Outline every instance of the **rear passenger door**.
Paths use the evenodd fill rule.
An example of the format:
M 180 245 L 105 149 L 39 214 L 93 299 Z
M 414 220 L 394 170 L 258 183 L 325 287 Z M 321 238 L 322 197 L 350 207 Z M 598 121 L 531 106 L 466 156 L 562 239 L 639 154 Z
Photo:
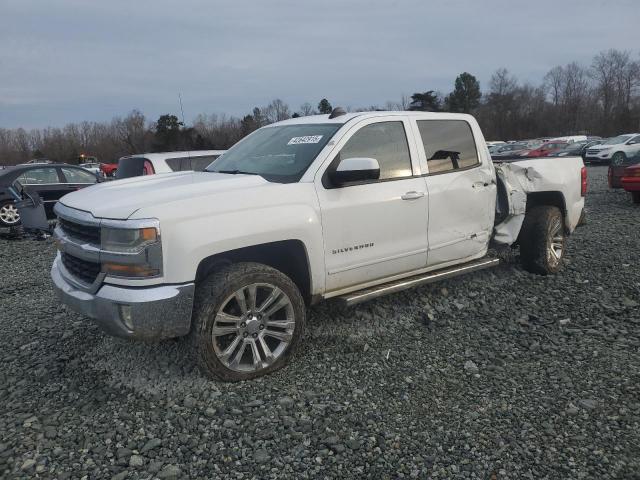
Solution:
M 495 174 L 490 160 L 486 158 L 481 162 L 480 156 L 486 156 L 486 152 L 478 152 L 471 126 L 467 121 L 457 120 L 417 120 L 416 125 L 420 140 L 418 148 L 422 148 L 428 173 L 424 178 L 429 197 L 429 215 L 428 236 L 429 242 L 428 265 L 431 266 L 468 260 L 482 256 L 486 253 L 495 215 Z

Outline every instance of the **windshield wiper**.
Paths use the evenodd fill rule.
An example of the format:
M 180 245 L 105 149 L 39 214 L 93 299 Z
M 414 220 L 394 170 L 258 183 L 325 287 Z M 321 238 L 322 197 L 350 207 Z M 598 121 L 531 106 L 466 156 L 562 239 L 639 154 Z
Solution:
M 260 175 L 257 173 L 238 170 L 220 170 L 218 171 L 212 171 L 212 173 L 216 173 L 231 174 L 235 175 L 236 174 L 257 175 Z

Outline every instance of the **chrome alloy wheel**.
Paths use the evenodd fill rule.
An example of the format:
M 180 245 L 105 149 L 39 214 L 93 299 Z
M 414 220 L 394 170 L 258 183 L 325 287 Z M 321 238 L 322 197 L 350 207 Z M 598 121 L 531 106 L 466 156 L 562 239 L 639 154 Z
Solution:
M 212 329 L 212 340 L 215 353 L 219 360 L 229 369 L 241 372 L 253 372 L 266 368 L 275 362 L 287 349 L 292 341 L 295 324 L 294 309 L 291 300 L 280 288 L 268 283 L 254 283 L 243 287 L 227 298 L 217 312 Z
M 549 238 L 547 256 L 548 254 L 549 263 L 554 267 L 558 265 L 562 258 L 564 246 L 564 233 L 561 218 L 554 218 L 549 229 Z
M 13 225 L 19 223 L 20 217 L 17 209 L 13 203 L 6 203 L 0 207 L 0 220 L 7 225 Z

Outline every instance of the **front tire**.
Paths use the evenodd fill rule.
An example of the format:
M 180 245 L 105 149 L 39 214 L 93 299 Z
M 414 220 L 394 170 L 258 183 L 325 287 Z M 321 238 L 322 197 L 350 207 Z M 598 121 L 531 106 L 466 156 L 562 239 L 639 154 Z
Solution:
M 306 320 L 305 304 L 299 290 L 290 278 L 274 268 L 259 263 L 239 263 L 226 266 L 213 273 L 197 286 L 193 314 L 192 329 L 190 334 L 192 347 L 199 367 L 207 376 L 225 381 L 241 381 L 263 376 L 283 367 L 288 361 L 301 339 Z
M 626 155 L 622 152 L 616 152 L 611 158 L 611 165 L 616 166 L 623 166 L 626 161 Z
M 17 226 L 21 223 L 19 214 L 14 202 L 12 201 L 7 201 L 0 203 L 0 226 L 5 227 L 13 227 Z
M 559 208 L 552 206 L 537 206 L 532 208 L 526 214 L 519 238 L 521 264 L 528 272 L 544 275 L 556 273 L 560 270 L 565 249 L 565 231 L 562 213 Z
M 640 191 L 634 191 L 636 192 L 631 192 L 632 200 L 633 203 L 636 204 L 640 204 Z

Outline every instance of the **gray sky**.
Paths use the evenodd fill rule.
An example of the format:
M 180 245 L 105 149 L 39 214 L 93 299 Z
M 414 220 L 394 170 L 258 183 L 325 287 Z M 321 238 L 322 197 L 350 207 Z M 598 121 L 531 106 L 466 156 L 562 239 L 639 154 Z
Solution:
M 451 90 L 455 76 L 465 70 L 477 76 L 484 90 L 493 71 L 504 66 L 520 79 L 538 83 L 551 67 L 573 61 L 588 64 L 597 52 L 611 48 L 631 50 L 637 58 L 640 41 L 640 0 L 403 0 L 288 0 L 180 1 L 0 0 L 0 127 L 41 127 L 85 120 L 106 120 L 139 108 L 151 121 L 164 113 L 179 113 L 177 91 L 182 93 L 187 122 L 200 113 L 242 115 L 279 97 L 294 109 L 307 100 L 315 106 L 323 96 L 335 106 L 364 106 L 399 100 L 401 95 L 433 89 L 446 93 Z

